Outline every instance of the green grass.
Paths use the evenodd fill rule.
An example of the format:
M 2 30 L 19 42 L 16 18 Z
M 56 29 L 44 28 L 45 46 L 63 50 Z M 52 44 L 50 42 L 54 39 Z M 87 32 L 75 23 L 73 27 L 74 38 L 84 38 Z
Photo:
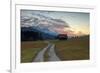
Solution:
M 61 60 L 84 60 L 89 59 L 89 36 L 83 36 L 85 37 L 73 38 L 66 40 L 62 40 L 58 41 L 60 40 L 50 41 L 56 45 L 56 46 L 55 50 L 58 56 Z
M 23 49 L 21 53 L 21 62 L 25 62 L 24 63 L 28 62 L 32 62 L 33 60 L 33 59 L 37 53 L 38 52 L 42 49 L 40 48 L 30 48 L 26 49 Z
M 35 42 L 31 41 L 27 41 L 29 42 L 21 42 L 21 63 L 27 63 L 32 62 L 35 57 L 40 50 L 41 50 L 46 46 L 48 46 L 46 45 L 48 44 L 43 41 L 33 41 Z
M 49 42 L 54 43 L 56 47 L 55 50 L 57 55 L 62 61 L 67 60 L 85 60 L 89 59 L 89 36 L 84 36 L 85 37 L 70 38 L 72 39 L 64 40 L 49 40 Z M 27 42 L 21 42 L 21 63 L 27 63 L 32 62 L 35 57 L 38 53 L 38 52 L 48 45 L 46 42 L 42 41 L 29 41 Z M 47 61 L 48 61 L 48 57 L 49 58 L 47 51 L 49 50 L 47 50 L 44 55 L 44 60 Z

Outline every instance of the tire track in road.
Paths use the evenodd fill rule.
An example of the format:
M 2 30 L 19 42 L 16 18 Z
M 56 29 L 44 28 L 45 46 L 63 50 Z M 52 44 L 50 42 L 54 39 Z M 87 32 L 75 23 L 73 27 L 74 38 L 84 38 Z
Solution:
M 53 44 L 51 44 L 51 46 L 48 51 L 49 59 L 47 60 L 52 61 L 60 61 L 60 58 L 56 55 L 55 50 L 55 45 Z
M 47 50 L 48 50 L 47 53 L 49 57 L 48 56 L 48 61 L 60 61 L 59 57 L 56 55 L 55 50 L 55 45 L 50 43 L 49 42 L 47 47 L 46 47 L 38 53 L 33 61 L 34 62 L 44 62 L 44 55 L 46 51 Z
M 46 47 L 38 53 L 33 61 L 34 62 L 43 62 L 44 60 L 44 54 L 47 49 L 51 46 L 49 43 L 47 47 Z

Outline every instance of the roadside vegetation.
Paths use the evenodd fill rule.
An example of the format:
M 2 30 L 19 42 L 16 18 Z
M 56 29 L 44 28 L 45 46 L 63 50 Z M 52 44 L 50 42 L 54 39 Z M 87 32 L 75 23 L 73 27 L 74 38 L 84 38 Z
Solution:
M 57 55 L 58 55 L 61 60 L 84 60 L 89 59 L 89 36 L 85 36 L 83 37 L 71 38 L 67 40 L 63 40 L 59 41 L 60 40 L 56 41 L 58 40 L 55 41 L 52 41 L 56 46 L 55 50 Z
M 31 41 L 26 41 L 28 42 L 21 42 L 21 63 L 28 63 L 33 61 L 33 60 L 40 50 L 41 50 L 46 46 L 48 46 L 46 45 L 48 44 L 43 41 L 33 41 L 35 42 Z

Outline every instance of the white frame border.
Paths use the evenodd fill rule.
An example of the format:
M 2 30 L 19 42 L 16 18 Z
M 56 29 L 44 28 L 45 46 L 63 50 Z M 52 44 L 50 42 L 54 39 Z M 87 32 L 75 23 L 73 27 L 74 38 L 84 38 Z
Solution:
M 76 68 L 83 67 L 94 66 L 95 64 L 95 60 L 96 62 L 95 57 L 95 52 L 94 48 L 96 47 L 93 46 L 93 50 L 90 50 L 90 53 L 92 53 L 91 60 L 89 61 L 82 61 L 80 62 L 82 63 L 78 63 L 81 61 L 77 61 L 72 62 L 74 61 L 70 62 L 72 61 L 60 62 L 49 62 L 50 64 L 48 68 L 44 67 L 44 68 L 39 67 L 41 65 L 45 65 L 46 66 L 49 64 L 47 63 L 35 63 L 33 64 L 38 66 L 35 68 L 32 68 L 28 69 L 26 68 L 28 67 L 24 68 L 25 71 L 27 69 L 28 72 L 29 70 L 32 71 L 33 71 L 33 69 L 36 71 L 41 69 L 40 68 L 43 70 L 46 70 L 47 68 L 47 70 L 53 66 L 51 65 L 55 65 L 56 64 L 56 66 L 55 66 L 51 69 L 56 69 L 56 67 L 58 67 L 57 69 L 61 69 L 65 67 L 68 68 Z M 22 69 L 20 69 L 26 65 L 24 63 L 22 67 L 22 64 L 18 69 L 16 65 L 18 64 L 16 60 L 15 60 L 17 55 L 19 54 L 16 55 L 16 51 L 15 53 L 16 47 L 16 41 L 17 43 L 16 36 L 16 29 L 19 29 L 15 27 L 17 26 L 16 25 L 12 25 L 12 24 L 16 24 L 16 6 L 19 5 L 23 5 L 25 4 L 18 4 L 14 4 L 14 7 L 11 8 L 11 72 L 13 73 L 18 71 L 18 72 L 22 70 L 24 69 Z M 36 5 L 26 4 L 25 5 L 30 6 L 37 6 L 44 7 L 42 6 L 47 7 L 53 7 L 64 8 L 68 8 L 75 9 L 73 8 L 78 9 L 76 8 L 81 9 L 87 9 L 91 10 L 91 15 L 92 13 L 90 20 L 91 18 L 90 25 L 91 23 L 90 31 L 93 31 L 89 34 L 93 35 L 89 37 L 91 38 L 89 39 L 93 39 L 91 41 L 96 41 L 95 40 L 95 25 L 94 27 L 95 22 L 96 21 L 94 21 L 96 17 L 95 16 L 95 7 L 91 6 L 85 6 L 87 5 L 83 6 L 78 6 L 78 7 L 74 5 L 73 7 L 73 5 L 69 5 L 63 6 L 64 5 L 61 6 L 57 5 L 59 6 L 55 6 L 49 5 L 51 6 L 41 5 Z M 67 66 L 64 64 L 68 64 L 71 63 L 74 65 L 67 65 Z M 27 64 L 27 66 L 31 66 L 31 64 Z M 95 43 L 95 42 L 94 43 L 92 42 L 92 45 L 96 44 Z M 59 67 L 60 65 L 62 67 Z

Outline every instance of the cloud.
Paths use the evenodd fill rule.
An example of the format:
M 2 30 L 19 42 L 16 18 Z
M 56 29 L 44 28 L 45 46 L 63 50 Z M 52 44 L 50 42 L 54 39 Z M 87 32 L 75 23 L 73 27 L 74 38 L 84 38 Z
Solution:
M 24 27 L 32 27 L 37 26 L 47 28 L 49 29 L 52 28 L 50 29 L 55 28 L 61 28 L 65 27 L 69 28 L 70 27 L 67 22 L 64 21 L 60 19 L 56 19 L 49 17 L 48 17 L 42 14 L 38 13 L 37 13 L 34 11 L 29 11 L 27 10 L 23 11 L 22 9 L 21 14 L 21 26 Z
M 55 28 L 54 30 L 60 34 L 65 34 L 69 36 L 70 37 L 80 36 L 87 35 L 85 34 L 81 31 L 76 31 L 71 28 L 72 27 L 68 28 L 66 27 L 62 27 L 60 28 Z
M 36 11 L 37 12 L 33 11 L 29 11 L 27 10 L 23 11 L 22 9 L 21 14 L 21 26 L 24 27 L 32 27 L 37 26 L 41 28 L 45 28 L 53 32 L 56 32 L 60 34 L 67 34 L 69 36 L 81 36 L 85 34 L 81 31 L 77 31 L 74 29 L 72 29 L 68 23 L 61 19 L 57 19 L 49 17 L 46 16 Z

